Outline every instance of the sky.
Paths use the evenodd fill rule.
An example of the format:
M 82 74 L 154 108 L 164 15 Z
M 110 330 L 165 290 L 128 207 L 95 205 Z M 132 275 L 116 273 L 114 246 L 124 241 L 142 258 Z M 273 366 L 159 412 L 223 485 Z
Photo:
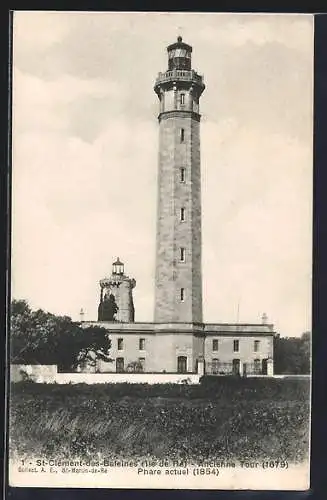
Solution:
M 126 273 L 137 280 L 134 295 L 136 321 L 153 321 L 158 144 L 158 100 L 153 88 L 157 72 L 167 70 L 167 46 L 179 36 L 193 46 L 192 67 L 203 75 L 206 87 L 200 102 L 201 122 L 203 308 L 204 322 L 260 322 L 263 312 L 281 335 L 298 336 L 311 328 L 313 121 L 313 16 L 301 14 L 113 13 L 19 11 L 14 13 L 13 48 L 12 256 L 12 298 L 28 300 L 31 306 L 77 319 L 82 306 L 86 320 L 96 320 L 99 297 L 99 280 L 110 274 L 112 261 L 119 256 L 124 263 Z

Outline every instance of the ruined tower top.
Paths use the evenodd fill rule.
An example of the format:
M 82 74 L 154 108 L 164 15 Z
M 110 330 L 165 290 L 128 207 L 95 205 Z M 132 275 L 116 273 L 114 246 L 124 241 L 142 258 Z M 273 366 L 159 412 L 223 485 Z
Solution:
M 124 264 L 118 257 L 112 264 L 112 271 L 110 276 L 100 280 L 100 301 L 98 311 L 98 321 L 134 322 L 134 307 L 132 290 L 136 285 L 136 281 L 125 274 L 124 268 Z

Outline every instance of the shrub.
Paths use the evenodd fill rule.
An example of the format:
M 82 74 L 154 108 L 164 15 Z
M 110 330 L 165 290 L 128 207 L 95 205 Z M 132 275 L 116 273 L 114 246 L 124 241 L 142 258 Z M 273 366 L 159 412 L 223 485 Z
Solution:
M 145 457 L 203 459 L 258 459 L 266 456 L 268 450 L 271 459 L 286 459 L 293 463 L 307 457 L 308 448 L 309 406 L 307 380 L 236 380 L 224 378 L 214 380 L 207 378 L 198 386 L 170 384 L 166 385 L 128 384 L 106 385 L 47 385 L 22 382 L 13 385 L 10 404 L 11 450 L 22 454 L 31 450 L 43 456 L 59 455 L 69 457 L 92 457 L 97 453 L 114 458 Z

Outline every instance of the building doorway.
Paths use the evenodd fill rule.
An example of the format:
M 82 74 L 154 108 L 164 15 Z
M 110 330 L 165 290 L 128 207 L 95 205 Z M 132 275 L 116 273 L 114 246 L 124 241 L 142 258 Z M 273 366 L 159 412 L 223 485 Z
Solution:
M 213 358 L 212 361 L 212 368 L 211 373 L 214 374 L 218 374 L 219 372 L 219 359 L 215 358 Z
M 247 375 L 247 363 L 243 363 L 243 377 L 246 377 Z
M 254 359 L 254 373 L 258 375 L 262 374 L 261 373 L 261 363 L 260 359 Z
M 263 375 L 267 375 L 267 359 L 263 359 L 262 362 L 262 373 Z
M 240 359 L 233 359 L 232 366 L 232 371 L 234 375 L 239 375 L 240 373 Z
M 177 361 L 177 369 L 178 373 L 187 373 L 187 357 L 185 356 L 178 356 Z
M 119 373 L 123 373 L 124 371 L 124 358 L 120 357 L 116 358 L 116 372 Z

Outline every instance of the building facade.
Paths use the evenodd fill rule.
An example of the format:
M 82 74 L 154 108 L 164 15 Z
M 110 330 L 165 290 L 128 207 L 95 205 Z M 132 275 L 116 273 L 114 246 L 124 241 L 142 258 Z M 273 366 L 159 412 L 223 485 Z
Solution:
M 111 342 L 110 355 L 112 362 L 99 361 L 95 369 L 100 372 L 115 372 L 132 371 L 154 373 L 162 372 L 171 373 L 194 373 L 198 371 L 199 360 L 204 364 L 205 373 L 209 375 L 227 375 L 231 374 L 250 375 L 263 375 L 272 374 L 273 346 L 273 326 L 265 324 L 202 324 L 180 323 L 114 323 L 102 322 L 101 325 L 107 329 Z
M 111 341 L 110 362 L 98 361 L 95 370 L 101 372 L 141 371 L 151 373 L 190 373 L 199 372 L 211 375 L 273 375 L 273 345 L 274 329 L 264 315 L 260 324 L 204 324 L 202 314 L 201 209 L 200 123 L 199 100 L 205 88 L 202 77 L 192 69 L 192 47 L 178 37 L 177 42 L 168 46 L 168 69 L 157 77 L 154 88 L 159 100 L 159 147 L 155 290 L 154 323 L 134 323 L 133 291 L 136 281 L 125 274 L 123 263 L 118 259 L 113 263 L 111 276 L 100 281 L 100 299 L 97 324 L 106 328 Z M 88 325 L 93 322 L 83 322 Z

